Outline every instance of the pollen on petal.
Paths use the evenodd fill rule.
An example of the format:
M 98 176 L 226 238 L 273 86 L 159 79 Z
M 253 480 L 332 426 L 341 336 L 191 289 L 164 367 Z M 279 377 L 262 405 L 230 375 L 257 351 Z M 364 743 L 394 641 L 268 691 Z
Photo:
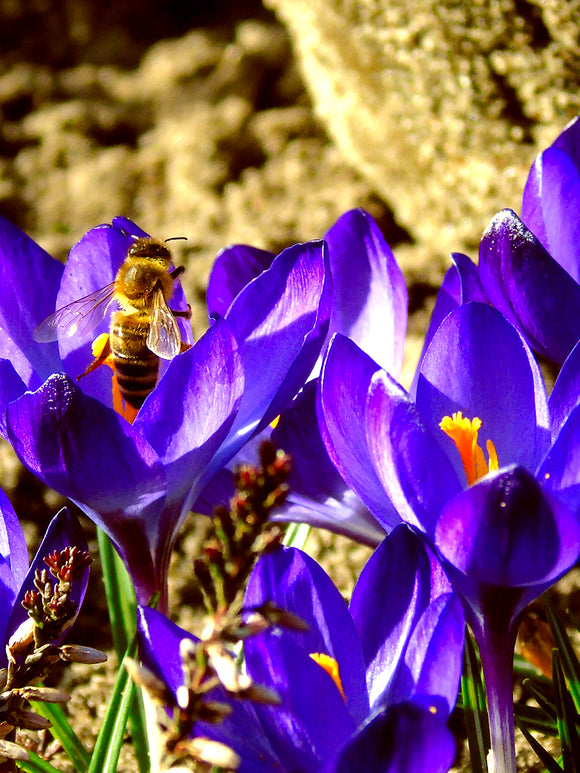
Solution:
M 346 700 L 340 677 L 338 664 L 336 660 L 330 656 L 323 653 L 311 653 L 310 657 L 328 673 L 336 685 L 343 699 Z

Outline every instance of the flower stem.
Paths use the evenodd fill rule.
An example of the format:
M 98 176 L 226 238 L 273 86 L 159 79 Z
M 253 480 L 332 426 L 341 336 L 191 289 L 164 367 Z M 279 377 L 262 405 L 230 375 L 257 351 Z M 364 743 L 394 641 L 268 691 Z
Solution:
M 491 744 L 491 753 L 488 759 L 489 773 L 516 773 L 513 704 L 513 656 L 517 626 L 493 627 L 484 625 L 479 631 L 473 630 L 479 646 L 487 694 Z

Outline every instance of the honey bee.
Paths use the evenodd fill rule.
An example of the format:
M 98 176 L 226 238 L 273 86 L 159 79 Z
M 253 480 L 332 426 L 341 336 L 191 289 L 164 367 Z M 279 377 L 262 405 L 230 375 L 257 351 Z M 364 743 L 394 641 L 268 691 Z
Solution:
M 38 342 L 50 342 L 58 338 L 86 334 L 103 320 L 111 303 L 116 302 L 120 308 L 112 313 L 109 334 L 96 352 L 93 348 L 95 359 L 80 378 L 106 362 L 111 364 L 120 394 L 126 405 L 130 406 L 132 419 L 158 382 L 160 358 L 170 360 L 189 346 L 183 342 L 175 316 L 189 317 L 191 313 L 171 310 L 168 305 L 174 289 L 174 280 L 184 272 L 183 266 L 170 271 L 171 253 L 164 243 L 150 237 L 137 237 L 132 244 L 113 282 L 57 310 L 46 318 L 36 328 L 32 336 Z

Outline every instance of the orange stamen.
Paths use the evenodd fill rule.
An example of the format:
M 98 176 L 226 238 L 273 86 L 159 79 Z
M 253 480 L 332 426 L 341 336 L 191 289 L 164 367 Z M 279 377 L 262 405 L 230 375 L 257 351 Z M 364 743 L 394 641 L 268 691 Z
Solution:
M 346 701 L 346 697 L 342 685 L 340 677 L 338 664 L 336 660 L 328 655 L 321 653 L 311 653 L 310 657 L 327 672 L 334 682 L 338 689 L 344 701 Z
M 478 433 L 482 425 L 481 419 L 476 417 L 472 420 L 463 417 L 462 412 L 457 412 L 450 416 L 445 416 L 441 421 L 439 426 L 455 444 L 459 452 L 469 486 L 489 472 L 499 469 L 499 464 L 496 449 L 491 440 L 487 440 L 486 447 L 488 454 L 488 461 L 486 461 L 483 450 L 478 444 Z

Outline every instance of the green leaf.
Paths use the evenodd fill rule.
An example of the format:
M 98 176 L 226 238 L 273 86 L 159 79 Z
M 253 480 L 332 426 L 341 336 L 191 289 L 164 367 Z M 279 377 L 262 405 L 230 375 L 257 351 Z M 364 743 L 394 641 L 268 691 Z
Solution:
M 529 744 L 549 773 L 562 773 L 562 769 L 557 762 L 545 748 L 540 744 L 538 740 L 533 737 L 525 727 L 516 721 L 517 725 Z
M 548 717 L 556 721 L 557 713 L 554 700 L 553 691 L 549 692 L 543 689 L 540 685 L 529 679 L 525 679 L 522 684 L 530 693 Z
M 69 758 L 78 773 L 86 773 L 90 762 L 90 754 L 73 730 L 61 706 L 57 704 L 38 702 L 31 702 L 32 709 L 50 721 L 52 726 L 49 731 L 55 739 L 59 741 L 62 746 L 64 751 Z
M 127 570 L 108 537 L 101 530 L 97 529 L 99 549 L 102 565 L 104 584 L 115 649 L 120 662 L 134 636 L 136 627 L 136 601 L 134 588 Z M 144 708 L 140 690 L 136 689 L 135 694 L 130 710 L 130 723 L 133 746 L 140 773 L 146 773 L 149 769 L 149 749 Z
M 566 684 L 559 653 L 556 648 L 553 652 L 553 678 L 554 682 L 558 727 L 562 750 L 562 756 L 565 773 L 580 773 L 580 744 L 576 724 L 578 720 L 578 715 L 575 709 L 574 702 Z
M 490 746 L 490 738 L 485 691 L 482 683 L 479 663 L 471 632 L 467 629 L 464 662 L 464 668 L 461 683 L 462 697 L 466 729 L 473 773 L 488 773 L 487 762 L 487 753 Z
M 287 527 L 283 541 L 285 546 L 303 549 L 311 530 L 311 526 L 307 524 L 291 523 Z
M 115 650 L 120 663 L 134 635 L 136 627 L 136 601 L 133 586 L 127 570 L 108 537 L 101 530 L 97 529 L 98 544 L 102 567 L 104 585 Z
M 546 735 L 557 736 L 558 732 L 555 717 L 555 707 L 554 710 L 554 720 L 547 716 L 543 709 L 538 707 L 517 703 L 514 706 L 514 715 L 520 725 L 525 726 L 528 731 L 535 731 L 540 732 Z
M 16 764 L 19 769 L 26 771 L 29 773 L 59 773 L 58 769 L 51 765 L 48 761 L 44 760 L 32 751 L 28 751 L 30 758 L 28 761 L 18 761 Z
M 122 663 L 121 664 L 107 710 L 96 741 L 89 768 L 87 773 L 115 773 L 121 748 L 123 742 L 129 711 L 135 692 L 134 685 Z M 135 637 L 127 654 L 130 658 L 135 656 L 137 648 Z
M 559 619 L 556 613 L 548 593 L 544 593 L 542 597 L 544 604 L 548 620 L 552 630 L 561 661 L 563 669 L 569 684 L 569 688 L 575 703 L 577 710 L 580 710 L 580 663 L 577 657 L 564 626 Z

